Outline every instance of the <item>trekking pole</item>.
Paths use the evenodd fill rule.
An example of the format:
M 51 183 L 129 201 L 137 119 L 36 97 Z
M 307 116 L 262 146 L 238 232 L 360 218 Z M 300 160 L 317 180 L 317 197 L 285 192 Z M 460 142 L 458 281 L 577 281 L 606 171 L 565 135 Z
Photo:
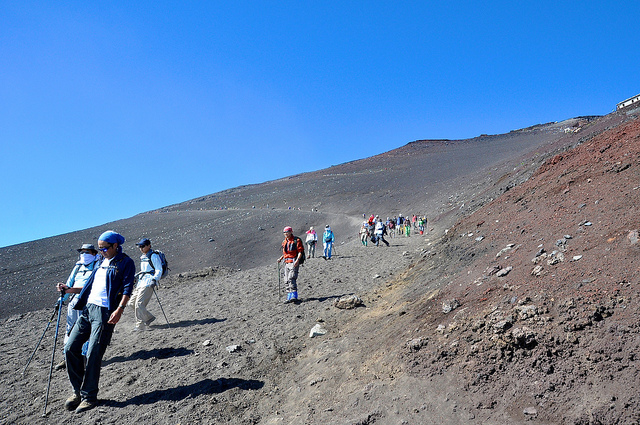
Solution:
M 277 262 L 277 266 L 278 282 L 278 294 L 277 292 L 278 298 L 281 294 L 281 277 L 280 268 L 280 264 L 281 263 Z
M 168 326 L 168 328 L 171 328 L 168 320 L 166 315 L 160 302 L 160 300 L 154 286 L 152 286 L 153 291 L 156 296 L 158 303 L 164 316 Z
M 48 381 L 46 395 L 45 399 L 44 410 L 42 416 L 45 417 L 46 415 L 47 406 L 50 388 L 52 373 L 54 365 L 54 361 L 57 342 L 59 331 L 59 327 L 61 315 L 64 296 L 64 291 L 62 291 L 58 303 L 58 312 L 56 328 L 53 347 L 52 351 L 50 368 Z
M 22 372 L 22 376 L 24 377 L 24 375 L 39 346 L 45 335 L 50 325 L 53 321 L 60 308 L 60 304 L 57 302 L 51 317 L 47 323 L 47 324 L 38 342 L 26 364 Z

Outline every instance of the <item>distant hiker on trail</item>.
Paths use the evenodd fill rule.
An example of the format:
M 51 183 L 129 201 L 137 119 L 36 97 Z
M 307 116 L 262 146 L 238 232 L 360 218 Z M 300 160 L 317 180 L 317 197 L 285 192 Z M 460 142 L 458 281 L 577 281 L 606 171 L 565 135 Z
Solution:
M 155 320 L 155 316 L 147 310 L 147 306 L 153 294 L 154 288 L 162 277 L 163 269 L 162 263 L 159 255 L 152 250 L 151 246 L 151 242 L 148 238 L 143 238 L 136 244 L 142 253 L 140 257 L 140 271 L 137 283 L 128 304 L 134 308 L 135 322 L 134 331 L 139 331 L 150 330 L 150 324 Z
M 282 243 L 282 250 L 283 254 L 277 261 L 279 264 L 283 259 L 285 262 L 285 266 L 284 271 L 288 294 L 285 303 L 298 302 L 297 283 L 297 279 L 299 266 L 304 256 L 304 247 L 300 238 L 294 236 L 292 228 L 288 226 L 283 229 L 285 239 Z
M 368 244 L 369 230 L 369 226 L 367 221 L 364 221 L 360 229 L 359 234 L 361 242 L 363 246 L 367 246 Z
M 390 237 L 394 237 L 396 231 L 395 226 L 396 228 L 396 219 L 395 217 L 392 219 L 388 220 L 388 224 L 387 225 Z
M 426 217 L 422 216 L 418 218 L 418 228 L 419 232 L 421 235 L 424 234 L 424 228 L 426 224 Z
M 402 214 L 399 214 L 397 223 L 398 235 L 400 235 L 404 234 L 405 230 L 404 225 L 404 218 Z
M 79 253 L 79 258 L 69 276 L 65 284 L 57 283 L 58 290 L 65 288 L 65 301 L 70 300 L 68 305 L 66 323 L 66 330 L 64 340 L 65 345 L 69 338 L 69 335 L 81 312 L 74 309 L 78 301 L 76 294 L 79 294 L 96 267 L 103 258 L 97 256 L 98 252 L 95 248 L 93 244 L 84 244 L 77 250 Z M 64 360 L 54 367 L 58 370 L 66 367 L 66 363 Z M 83 349 L 83 354 L 86 354 L 87 344 Z
M 408 237 L 410 237 L 411 229 L 411 221 L 407 218 L 405 221 L 405 235 Z
M 115 326 L 119 321 L 132 292 L 135 272 L 135 265 L 132 259 L 122 252 L 122 245 L 125 241 L 124 236 L 112 231 L 108 231 L 99 236 L 98 249 L 104 257 L 99 266 L 93 272 L 78 296 L 78 300 L 75 309 L 82 311 L 65 345 L 65 356 L 68 374 L 74 393 L 65 401 L 65 408 L 80 413 L 93 408 L 97 405 L 97 399 L 102 359 L 110 340 Z M 82 346 L 87 340 L 89 343 L 85 367 L 85 358 L 82 354 Z M 59 290 L 68 290 L 68 285 L 59 285 Z
M 332 252 L 332 248 L 334 241 L 334 235 L 329 225 L 325 225 L 325 230 L 323 234 L 324 252 L 324 259 L 326 260 L 331 259 Z
M 384 238 L 384 234 L 386 233 L 386 228 L 384 224 L 382 223 L 382 219 L 378 218 L 375 229 L 376 242 L 376 246 L 379 246 L 379 242 L 381 241 L 385 243 L 388 248 L 389 244 Z
M 315 250 L 318 238 L 317 239 L 317 234 L 312 225 L 309 230 L 305 233 L 307 234 L 306 239 L 306 244 L 308 245 L 309 251 L 307 258 L 311 258 L 311 257 L 315 258 Z

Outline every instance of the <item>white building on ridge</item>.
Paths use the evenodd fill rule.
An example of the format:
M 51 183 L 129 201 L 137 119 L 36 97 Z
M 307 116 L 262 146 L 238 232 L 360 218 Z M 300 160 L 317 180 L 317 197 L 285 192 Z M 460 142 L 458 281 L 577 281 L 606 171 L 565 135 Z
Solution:
M 638 102 L 640 102 L 640 94 L 639 94 L 635 96 L 618 103 L 616 107 L 617 111 L 623 108 Z

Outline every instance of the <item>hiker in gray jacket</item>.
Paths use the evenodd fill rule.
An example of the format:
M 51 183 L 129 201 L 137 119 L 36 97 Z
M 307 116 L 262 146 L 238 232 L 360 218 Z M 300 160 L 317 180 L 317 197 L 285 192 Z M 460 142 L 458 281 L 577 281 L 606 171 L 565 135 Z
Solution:
M 135 321 L 135 326 L 134 331 L 139 331 L 150 330 L 149 325 L 155 320 L 155 316 L 147 310 L 147 306 L 153 294 L 154 288 L 157 284 L 162 276 L 163 269 L 161 260 L 159 255 L 153 252 L 151 246 L 151 242 L 148 238 L 143 238 L 136 244 L 139 248 L 142 254 L 140 257 L 141 266 L 137 284 L 129 301 L 129 305 L 134 307 Z

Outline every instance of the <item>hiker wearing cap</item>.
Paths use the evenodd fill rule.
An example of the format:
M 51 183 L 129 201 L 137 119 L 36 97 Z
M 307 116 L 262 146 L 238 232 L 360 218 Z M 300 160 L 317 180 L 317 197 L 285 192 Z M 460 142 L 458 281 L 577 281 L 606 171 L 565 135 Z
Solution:
M 66 287 L 64 301 L 69 301 L 67 310 L 66 329 L 64 343 L 68 341 L 70 332 L 80 315 L 80 312 L 74 308 L 78 300 L 77 294 L 79 294 L 96 267 L 103 258 L 97 256 L 98 252 L 93 244 L 84 243 L 78 250 L 79 258 L 71 272 L 65 284 L 61 283 L 56 284 L 58 288 Z M 54 367 L 57 370 L 66 367 L 66 363 L 64 360 Z M 86 345 L 83 350 L 86 355 Z
M 285 239 L 282 243 L 282 247 L 283 255 L 276 261 L 279 263 L 284 260 L 285 262 L 285 266 L 284 270 L 288 293 L 286 303 L 294 302 L 298 302 L 297 285 L 297 280 L 299 265 L 304 254 L 304 247 L 300 238 L 294 236 L 292 228 L 288 226 L 283 229 Z
M 149 325 L 155 320 L 155 316 L 147 310 L 147 305 L 152 297 L 154 288 L 161 278 L 163 269 L 161 260 L 159 255 L 153 252 L 151 246 L 151 242 L 148 238 L 143 238 L 136 244 L 142 253 L 140 257 L 140 262 L 141 266 L 137 284 L 129 301 L 129 305 L 134 307 L 135 323 L 134 331 L 139 331 L 150 330 Z
M 104 258 L 95 269 L 78 295 L 75 309 L 82 312 L 71 332 L 65 347 L 65 357 L 69 379 L 75 393 L 65 401 L 65 408 L 80 413 L 93 408 L 97 405 L 97 398 L 102 359 L 110 340 L 115 326 L 118 322 L 132 293 L 135 273 L 135 265 L 132 259 L 122 252 L 122 248 L 125 238 L 116 232 L 108 231 L 99 236 L 98 250 Z M 89 342 L 86 358 L 82 354 L 82 345 Z M 59 289 L 64 291 L 68 290 L 68 285 L 60 285 Z
M 315 257 L 315 249 L 317 241 L 317 234 L 312 225 L 309 230 L 305 233 L 307 234 L 306 239 L 306 244 L 308 245 L 309 251 L 307 258 Z
M 325 230 L 323 234 L 324 252 L 324 259 L 326 260 L 331 259 L 332 251 L 332 247 L 334 240 L 334 235 L 329 225 L 325 225 Z

